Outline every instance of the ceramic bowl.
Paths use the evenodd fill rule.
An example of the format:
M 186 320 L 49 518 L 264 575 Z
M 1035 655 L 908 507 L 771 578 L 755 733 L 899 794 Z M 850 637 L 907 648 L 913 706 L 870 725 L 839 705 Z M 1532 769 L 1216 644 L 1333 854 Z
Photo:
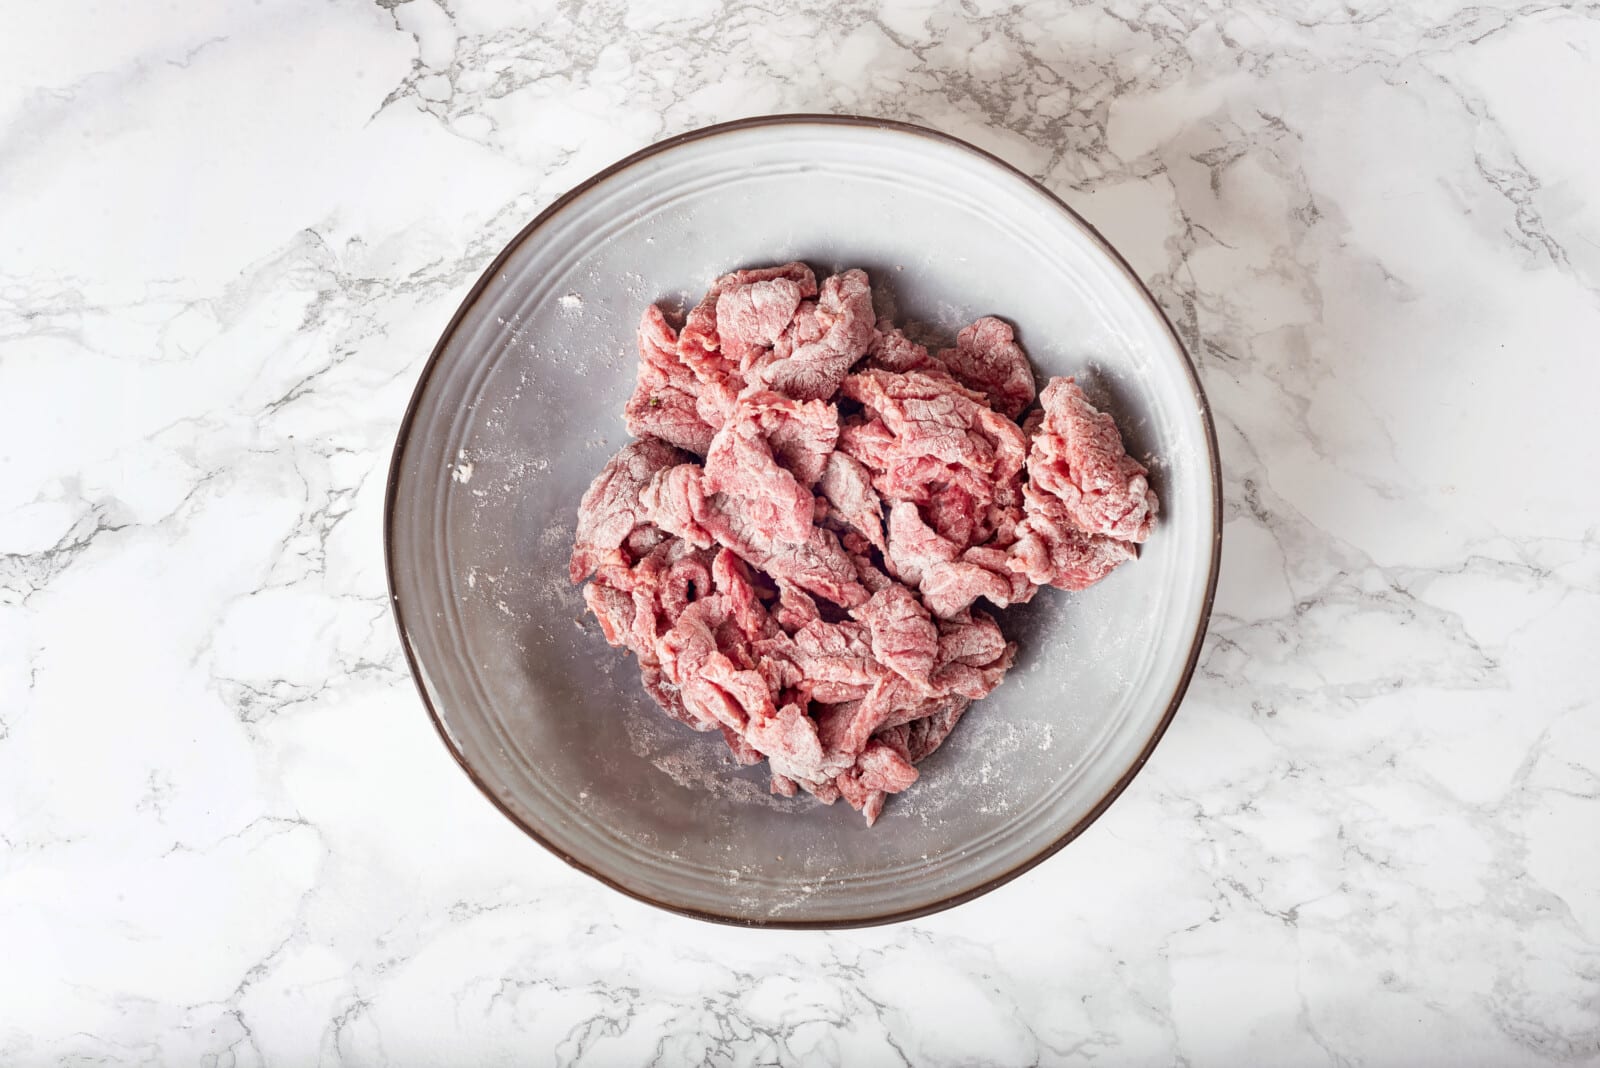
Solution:
M 498 256 L 466 298 L 429 359 L 398 435 L 386 508 L 386 550 L 394 612 L 425 704 L 451 754 L 502 812 L 564 860 L 627 894 L 694 917 L 752 925 L 841 927 L 913 918 L 969 899 L 1026 871 L 1073 839 L 1127 787 L 1172 718 L 1195 666 L 1214 590 L 1220 543 L 1219 472 L 1213 428 L 1196 374 L 1169 323 L 1126 264 L 1091 227 L 1038 185 L 995 158 L 956 139 L 902 123 L 820 116 L 788 116 L 725 124 L 670 139 L 617 163 L 553 203 Z M 695 733 L 662 716 L 642 690 L 634 661 L 605 643 L 566 575 L 577 504 L 585 487 L 627 437 L 620 414 L 635 381 L 635 327 L 647 302 L 685 308 L 723 271 L 797 259 L 823 271 L 862 266 L 872 276 L 881 312 L 946 336 L 982 314 L 1012 321 L 1041 378 L 1073 373 L 1122 426 L 1130 451 L 1150 465 L 1161 518 L 1139 559 L 1083 594 L 1048 590 L 1000 619 L 1021 648 L 1015 669 L 995 693 L 972 708 L 911 790 L 891 800 L 874 828 L 845 806 L 770 796 L 764 768 L 734 767 L 719 736 Z

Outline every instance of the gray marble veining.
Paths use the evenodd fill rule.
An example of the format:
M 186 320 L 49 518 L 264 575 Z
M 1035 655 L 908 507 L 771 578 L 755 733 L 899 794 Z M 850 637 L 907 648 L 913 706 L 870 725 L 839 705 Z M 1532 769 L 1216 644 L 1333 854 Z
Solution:
M 183 2 L 168 10 L 13 5 L 0 38 L 0 939 L 0 1061 L 34 1063 L 1075 1064 L 1600 1064 L 1600 550 L 1597 501 L 1600 302 L 1600 4 L 1067 3 L 513 4 L 497 0 Z M 1089 834 L 1035 872 L 964 908 L 906 926 L 834 935 L 710 928 L 643 908 L 566 870 L 485 805 L 435 740 L 405 672 L 386 607 L 378 529 L 389 444 L 424 356 L 477 272 L 540 207 L 595 170 L 652 140 L 710 122 L 775 111 L 853 111 L 921 122 L 969 139 L 1035 175 L 1098 226 L 1154 289 L 1199 363 L 1217 418 L 1228 482 L 1225 571 L 1200 676 L 1149 768 Z

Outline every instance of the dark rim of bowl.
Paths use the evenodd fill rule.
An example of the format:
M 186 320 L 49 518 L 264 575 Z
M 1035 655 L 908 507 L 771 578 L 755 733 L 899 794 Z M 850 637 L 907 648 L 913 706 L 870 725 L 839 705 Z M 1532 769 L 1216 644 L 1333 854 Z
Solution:
M 694 919 L 741 927 L 812 930 L 863 928 L 917 919 L 966 903 L 1008 883 L 1059 852 L 1098 819 L 1141 771 L 1167 730 L 1193 679 L 1211 614 L 1219 575 L 1222 532 L 1222 484 L 1220 458 L 1212 413 L 1188 350 L 1152 294 L 1120 253 L 1092 225 L 1040 183 L 1002 159 L 959 138 L 915 124 L 863 116 L 798 113 L 741 119 L 696 129 L 659 141 L 622 159 L 578 184 L 543 210 L 509 242 L 477 280 L 452 317 L 425 364 L 399 428 L 389 470 L 384 505 L 385 571 L 397 628 L 414 683 L 441 741 L 475 786 L 515 825 L 567 864 L 632 899 Z M 502 803 L 454 744 L 423 685 L 403 608 L 395 594 L 394 510 L 403 457 L 421 398 L 448 342 L 468 310 L 499 272 L 503 263 L 552 216 L 593 186 L 645 159 L 687 143 L 737 131 L 775 125 L 832 125 L 882 129 L 914 135 L 963 149 L 1033 186 L 1092 238 L 1140 294 L 1155 317 L 1165 326 L 1181 357 L 1205 430 L 1213 502 L 1212 552 L 1202 611 L 1181 677 L 1162 718 L 1136 759 L 1089 813 L 1036 855 L 978 886 L 917 907 L 835 920 L 760 919 L 709 912 L 657 900 L 619 883 L 559 849 Z

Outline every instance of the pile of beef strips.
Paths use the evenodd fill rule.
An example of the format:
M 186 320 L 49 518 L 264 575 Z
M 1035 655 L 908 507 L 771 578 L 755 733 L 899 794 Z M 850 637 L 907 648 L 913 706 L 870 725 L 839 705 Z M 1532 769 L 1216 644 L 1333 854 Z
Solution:
M 638 384 L 624 411 L 633 441 L 608 463 L 581 500 L 570 572 L 608 641 L 636 655 L 646 689 L 669 715 L 700 731 L 720 731 L 739 763 L 770 762 L 772 792 L 791 796 L 800 788 L 829 803 L 841 797 L 875 822 L 888 795 L 906 790 L 970 704 L 999 685 L 1016 651 L 979 600 L 1000 608 L 1030 600 L 1042 585 L 1082 590 L 1137 554 L 1158 509 L 1144 466 L 1127 454 L 1113 418 L 1090 405 L 1072 378 L 1053 378 L 1037 398 L 1031 365 L 1007 323 L 986 316 L 960 331 L 955 347 L 933 352 L 875 314 L 867 274 L 851 269 L 818 282 L 808 265 L 793 263 L 720 277 L 677 332 L 654 305 L 640 323 Z

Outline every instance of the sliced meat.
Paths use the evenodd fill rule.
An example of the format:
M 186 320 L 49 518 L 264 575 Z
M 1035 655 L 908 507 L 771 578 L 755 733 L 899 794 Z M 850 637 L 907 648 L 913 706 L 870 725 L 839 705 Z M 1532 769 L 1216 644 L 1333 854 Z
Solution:
M 909 762 L 911 761 L 909 746 L 909 724 L 898 724 L 880 729 L 873 737 L 873 739 L 887 745 Z
M 954 707 L 965 707 L 971 699 L 956 693 L 939 693 L 925 698 L 919 702 L 907 702 L 892 710 L 879 722 L 877 729 L 878 733 L 909 725 L 932 716 L 936 716 Z
M 933 564 L 959 559 L 961 548 L 942 537 L 923 520 L 915 504 L 905 501 L 897 501 L 891 508 L 889 518 L 886 560 L 890 573 L 903 582 L 916 586 L 921 582 L 924 571 Z
M 926 346 L 910 339 L 888 319 L 879 319 L 868 349 L 868 367 L 897 372 L 926 369 L 936 365 Z
M 706 457 L 704 484 L 708 493 L 725 495 L 734 501 L 748 522 L 758 525 L 778 542 L 803 543 L 812 531 L 814 507 L 812 495 L 791 472 L 778 463 L 767 440 L 752 420 L 737 420 L 727 425 L 714 437 Z
M 889 746 L 875 740 L 869 742 L 863 751 L 857 765 L 860 782 L 869 788 L 887 793 L 899 793 L 910 787 L 917 779 L 918 773 L 911 763 Z
M 773 637 L 779 628 L 758 596 L 751 579 L 747 565 L 728 549 L 719 549 L 710 568 L 711 586 L 722 599 L 730 621 L 737 626 L 746 642 L 752 642 Z
M 976 498 L 965 489 L 957 485 L 948 485 L 932 492 L 925 507 L 928 524 L 944 538 L 962 547 L 973 544 L 980 525 L 979 503 Z
M 865 271 L 851 270 L 830 277 L 823 283 L 815 312 L 815 322 L 825 329 L 821 337 L 792 345 L 785 357 L 776 359 L 759 370 L 759 378 L 772 390 L 802 400 L 825 400 L 832 397 L 851 366 L 865 354 L 873 336 L 874 321 L 870 287 Z
M 1028 603 L 1039 589 L 1037 585 L 1028 580 L 1026 576 L 1016 573 L 1012 565 L 1012 559 L 1007 550 L 986 545 L 971 547 L 963 552 L 961 561 L 977 565 L 995 574 L 1009 579 L 1010 589 L 1005 603 L 994 602 L 997 607 Z
M 1009 419 L 1015 419 L 1035 398 L 1035 385 L 1031 367 L 1024 351 L 1016 342 L 1010 325 L 996 318 L 984 316 L 959 332 L 956 348 L 940 350 L 938 360 L 958 382 L 985 395 L 993 409 Z
M 690 311 L 678 340 L 678 353 L 683 362 L 692 369 L 701 382 L 713 387 L 731 398 L 744 384 L 739 355 L 723 353 L 718 331 L 718 306 L 722 294 L 730 289 L 783 279 L 791 282 L 797 287 L 802 298 L 817 296 L 815 276 L 806 264 L 790 263 L 775 267 L 741 270 L 718 278 L 698 305 Z
M 641 492 L 657 472 L 685 461 L 689 457 L 679 450 L 655 438 L 641 438 L 624 447 L 605 467 L 588 488 L 579 505 L 574 548 L 569 567 L 571 582 L 581 582 L 624 544 L 636 528 L 647 522 L 640 498 Z
M 703 456 L 714 431 L 699 411 L 697 394 L 667 380 L 662 380 L 642 367 L 635 393 L 624 406 L 624 421 L 630 433 L 638 437 L 653 436 L 686 450 Z
M 731 752 L 736 763 L 744 766 L 748 766 L 760 763 L 764 755 L 750 743 L 747 738 L 724 724 L 720 729 L 723 737 Z
M 1077 527 L 1062 500 L 1040 493 L 1031 482 L 1024 490 L 1025 517 L 1017 528 L 1015 543 L 1008 550 L 1010 568 L 1033 583 L 1069 590 L 1082 590 L 1102 580 L 1121 564 L 1136 558 L 1136 545 L 1101 534 L 1089 534 Z
M 821 493 L 841 520 L 881 551 L 886 548 L 883 527 L 882 503 L 871 483 L 871 475 L 861 463 L 843 452 L 834 451 L 827 456 L 818 486 Z
M 996 573 L 973 562 L 958 560 L 933 564 L 925 572 L 919 587 L 929 611 L 942 618 L 949 618 L 966 610 L 981 596 L 1000 608 L 1010 604 L 1011 581 L 1009 573 Z
M 625 541 L 623 547 L 626 556 L 633 560 L 641 559 L 672 535 L 651 524 L 635 528 Z
M 781 279 L 794 282 L 803 298 L 815 298 L 818 294 L 818 287 L 814 272 L 806 263 L 792 261 L 787 263 L 770 267 L 742 269 L 721 277 L 713 287 L 719 292 L 729 287 L 740 286 Z
M 841 544 L 855 569 L 858 580 L 870 596 L 894 584 L 895 580 L 891 578 L 879 568 L 873 552 L 873 546 L 861 535 L 853 531 L 846 531 L 840 539 Z
M 792 635 L 809 623 L 820 620 L 821 616 L 816 604 L 808 594 L 792 586 L 780 584 L 779 603 L 778 608 L 773 612 L 773 617 L 785 632 Z
M 716 331 L 716 305 L 720 292 L 714 288 L 687 316 L 684 327 L 679 333 L 677 350 L 680 358 L 703 385 L 729 395 L 735 395 L 744 384 L 737 356 L 731 357 L 722 353 Z
M 822 775 L 823 753 L 815 723 L 799 705 L 786 704 L 770 717 L 750 721 L 746 737 L 752 746 L 771 760 L 774 768 L 787 779 L 816 779 Z
M 771 694 L 762 676 L 757 671 L 738 668 L 718 646 L 716 635 L 722 609 L 715 597 L 691 604 L 661 637 L 658 646 L 664 678 L 679 687 L 685 707 L 698 719 L 743 732 L 751 718 L 764 719 L 776 714 Z
M 641 665 L 642 682 L 647 692 L 670 717 L 698 731 L 707 731 L 717 729 L 715 725 L 704 722 L 687 710 L 683 703 L 679 689 L 666 680 L 659 666 Z
M 995 483 L 993 499 L 984 506 L 973 537 L 973 543 L 1003 548 L 1009 546 L 1016 538 L 1016 529 L 1023 516 L 1023 492 L 1020 478 L 1013 478 Z
M 913 722 L 909 725 L 907 745 L 911 761 L 918 764 L 930 755 L 945 741 L 963 714 L 970 706 L 970 702 L 963 700 L 958 703 L 950 704 L 930 716 Z
M 704 527 L 719 544 L 733 551 L 750 564 L 782 583 L 790 584 L 846 608 L 866 601 L 868 594 L 857 578 L 854 567 L 833 532 L 813 526 L 806 540 L 799 543 L 781 541 L 760 526 L 734 502 L 721 494 L 706 500 Z
M 1043 415 L 1026 455 L 1029 484 L 1037 494 L 1058 499 L 1067 517 L 1083 532 L 1138 543 L 1146 540 L 1158 508 L 1157 497 L 1148 485 L 1146 468 L 1127 454 L 1114 419 L 1092 407 L 1072 378 L 1053 378 L 1040 396 Z
M 949 694 L 930 692 L 928 684 L 912 683 L 895 673 L 879 673 L 863 697 L 856 700 L 831 704 L 818 714 L 818 727 L 824 750 L 836 760 L 848 764 L 862 751 L 871 736 L 882 729 L 925 717 L 948 700 Z
M 658 657 L 657 643 L 662 632 L 680 617 L 690 602 L 703 597 L 712 590 L 706 554 L 679 540 L 673 539 L 660 545 L 624 575 L 619 568 L 607 568 L 596 576 L 595 584 L 605 583 L 627 591 L 633 601 L 633 614 L 627 643 L 644 662 L 654 663 Z
M 876 661 L 913 683 L 926 684 L 939 657 L 939 634 L 927 610 L 907 587 L 894 583 L 881 589 L 855 611 L 855 617 L 869 628 L 872 654 Z
M 827 332 L 828 322 L 819 317 L 819 301 L 814 300 L 803 300 L 797 309 L 790 325 L 775 343 L 772 359 L 776 360 L 787 359 L 797 348 L 819 341 Z
M 1030 601 L 1038 587 L 1014 569 L 1012 559 L 1006 551 L 982 546 L 966 549 L 956 561 L 932 563 L 924 572 L 919 588 L 930 611 L 943 619 L 958 615 L 981 596 L 999 608 Z
M 670 715 L 705 730 L 736 721 L 744 704 L 765 707 L 753 685 L 758 676 L 740 671 L 719 649 L 717 634 L 727 615 L 725 601 L 713 595 L 708 555 L 676 539 L 670 539 L 631 568 L 608 564 L 585 588 L 584 597 L 600 621 L 607 640 L 637 653 L 647 691 Z M 709 683 L 696 694 L 682 687 L 684 669 L 704 674 Z M 670 663 L 662 664 L 664 651 Z
M 645 516 L 654 526 L 699 548 L 709 548 L 715 543 L 712 535 L 701 526 L 700 519 L 704 513 L 707 494 L 703 469 L 699 464 L 685 463 L 656 472 L 638 497 Z
M 803 626 L 794 635 L 795 659 L 803 682 L 802 687 L 810 690 L 813 699 L 824 702 L 846 702 L 864 697 L 885 672 L 874 659 L 870 632 L 865 625 L 854 622 L 829 623 L 819 619 Z
M 892 747 L 875 740 L 867 746 L 856 766 L 840 774 L 834 781 L 842 797 L 854 808 L 863 813 L 869 825 L 873 825 L 881 813 L 885 797 L 889 794 L 902 792 L 916 781 L 918 774 L 912 764 Z
M 802 298 L 801 286 L 789 276 L 727 286 L 718 296 L 715 309 L 716 330 L 721 351 L 731 361 L 736 361 L 742 373 L 747 370 L 762 351 L 770 348 L 792 320 Z
M 833 454 L 840 430 L 837 407 L 822 401 L 800 401 L 769 391 L 748 392 L 739 399 L 736 419 L 752 421 L 767 441 L 774 458 L 805 486 L 814 485 L 822 475 L 829 458 Z
M 684 543 L 662 545 L 638 565 L 636 572 L 652 566 L 659 568 L 658 577 L 654 582 L 653 598 L 649 607 L 657 611 L 662 625 L 670 625 L 690 603 L 706 596 L 713 591 L 712 573 L 714 569 L 707 566 L 704 552 L 697 551 Z M 641 591 L 636 587 L 635 591 L 636 605 Z
M 820 783 L 814 783 L 807 781 L 799 780 L 798 785 L 824 804 L 831 805 L 839 799 L 840 795 L 838 788 L 831 781 Z
M 849 270 L 818 283 L 808 267 L 795 263 L 719 277 L 676 335 L 659 308 L 647 308 L 640 325 L 638 382 L 623 415 L 638 439 L 609 462 L 581 501 L 570 571 L 607 641 L 637 656 L 645 689 L 668 715 L 698 730 L 720 733 L 736 763 L 769 762 L 773 794 L 847 801 L 873 823 L 889 797 L 917 781 L 916 766 L 942 743 L 969 706 L 999 686 L 1017 651 L 977 599 L 1001 606 L 1026 602 L 1043 583 L 1081 589 L 1135 555 L 1157 509 L 1144 467 L 1127 456 L 1113 422 L 1089 405 L 1070 378 L 1053 381 L 1021 428 L 1013 420 L 1034 397 L 1031 370 L 1008 324 L 980 318 L 936 357 L 886 320 L 875 322 L 865 274 Z
M 947 376 L 919 372 L 898 373 L 870 370 L 849 376 L 841 388 L 845 396 L 866 406 L 866 421 L 842 428 L 839 446 L 874 472 L 874 485 L 885 498 L 925 503 L 935 491 L 952 484 L 960 486 L 978 502 L 988 503 L 996 487 L 1022 470 L 1027 446 L 1020 427 L 988 407 L 982 395 L 966 389 Z
M 996 688 L 1009 670 L 1015 654 L 1015 643 L 1008 643 L 999 658 L 989 664 L 978 667 L 954 661 L 941 665 L 935 672 L 932 681 L 934 686 L 944 693 L 976 700 L 986 696 Z
M 616 647 L 628 647 L 634 611 L 632 596 L 627 592 L 594 580 L 583 587 L 583 595 L 587 606 L 596 619 L 607 642 Z
M 659 308 L 651 304 L 647 309 L 638 330 L 638 345 L 641 356 L 636 389 L 624 407 L 624 421 L 630 433 L 639 438 L 651 436 L 703 456 L 716 429 L 701 412 L 701 395 L 704 388 L 694 373 L 678 356 L 676 338 Z
M 939 623 L 937 657 L 940 663 L 958 662 L 974 666 L 982 666 L 993 662 L 1002 655 L 1007 643 L 998 625 L 992 617 L 981 611 L 973 611 Z
M 745 497 L 710 492 L 709 479 L 697 465 L 685 464 L 666 472 L 648 487 L 642 505 L 651 521 L 695 545 L 719 544 L 784 586 L 793 586 L 847 608 L 865 601 L 869 595 L 856 577 L 856 569 L 833 532 L 807 524 L 802 542 L 786 541 L 752 512 Z

